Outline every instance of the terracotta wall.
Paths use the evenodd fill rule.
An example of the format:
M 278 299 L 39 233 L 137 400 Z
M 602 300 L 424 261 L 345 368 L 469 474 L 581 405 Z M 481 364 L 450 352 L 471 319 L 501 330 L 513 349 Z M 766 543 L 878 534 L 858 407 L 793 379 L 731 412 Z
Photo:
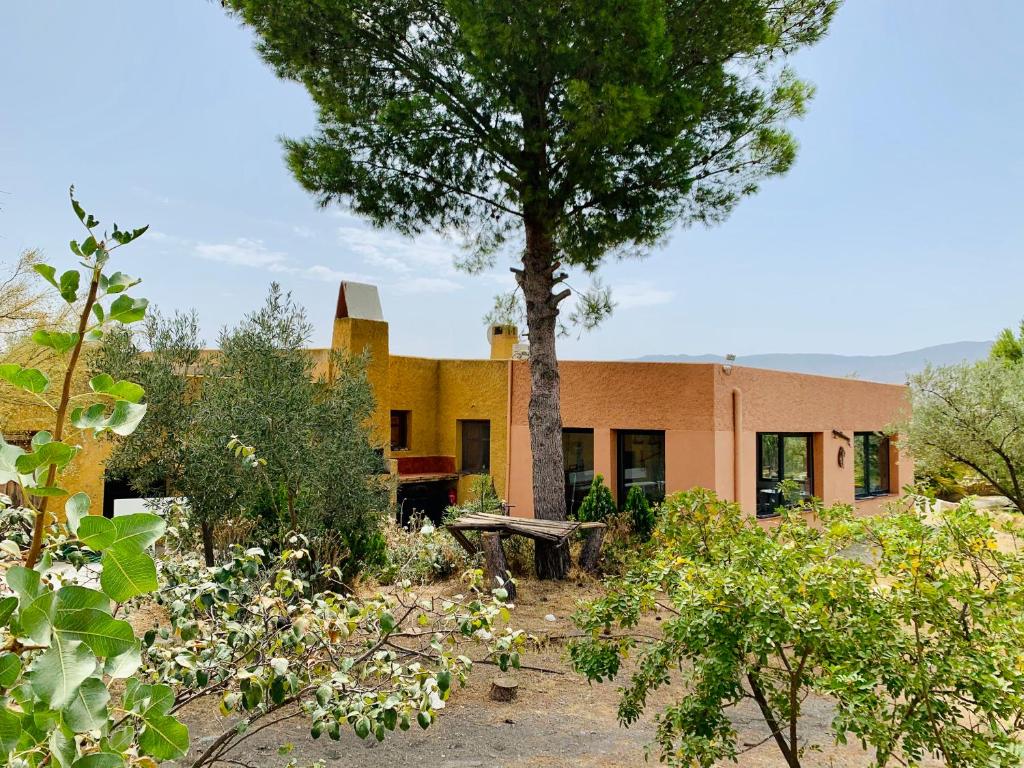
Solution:
M 562 361 L 560 365 L 563 427 L 594 428 L 595 472 L 602 474 L 616 498 L 616 431 L 621 430 L 646 429 L 665 431 L 666 487 L 675 490 L 701 485 L 715 488 L 717 473 L 714 429 L 714 386 L 711 366 L 669 364 L 665 363 Z M 509 501 L 514 515 L 533 516 L 531 456 L 527 415 L 530 388 L 529 369 L 525 360 L 513 362 L 512 389 Z
M 609 487 L 616 493 L 615 430 L 648 429 L 665 431 L 667 492 L 707 486 L 726 498 L 735 499 L 736 439 L 739 443 L 739 501 L 752 513 L 756 506 L 756 433 L 762 431 L 813 432 L 815 494 L 827 501 L 853 502 L 853 447 L 832 434 L 834 429 L 852 438 L 854 432 L 882 430 L 899 419 L 907 405 L 907 390 L 902 386 L 736 367 L 727 375 L 718 364 L 569 362 L 560 363 L 563 426 L 594 428 L 596 472 L 603 474 Z M 509 500 L 516 515 L 532 516 L 531 458 L 527 412 L 530 388 L 528 364 L 518 361 L 513 364 L 511 404 Z M 893 449 L 891 463 L 892 488 L 897 491 L 912 479 L 912 463 Z M 734 434 L 734 390 L 740 390 L 740 436 Z M 882 500 L 874 499 L 856 503 L 865 509 L 880 507 Z M 840 444 L 846 451 L 844 468 L 838 467 L 837 456 Z
M 733 414 L 731 406 L 734 390 L 740 390 L 743 407 L 741 441 L 740 474 L 742 481 L 741 502 L 746 509 L 753 509 L 756 503 L 756 433 L 770 431 L 809 432 L 814 434 L 815 460 L 815 494 L 828 503 L 837 502 L 854 503 L 854 459 L 852 446 L 844 439 L 833 434 L 833 429 L 852 439 L 855 432 L 882 431 L 899 421 L 909 408 L 908 390 L 902 386 L 855 380 L 737 367 L 727 374 L 720 365 L 711 366 L 715 383 L 715 427 L 722 471 L 719 476 L 718 492 L 733 499 L 735 493 L 722 481 L 733 478 Z M 894 445 L 890 461 L 890 485 L 895 493 L 913 480 L 913 462 Z M 858 507 L 877 508 L 884 502 L 876 498 L 856 502 Z M 838 466 L 839 447 L 845 448 L 844 467 Z

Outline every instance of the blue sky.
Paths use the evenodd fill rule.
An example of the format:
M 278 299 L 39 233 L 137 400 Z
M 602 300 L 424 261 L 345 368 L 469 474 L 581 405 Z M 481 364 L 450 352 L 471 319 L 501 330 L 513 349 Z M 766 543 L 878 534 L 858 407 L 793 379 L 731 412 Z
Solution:
M 956 340 L 988 338 L 1024 316 L 1021 193 L 1024 176 L 1024 49 L 1019 44 L 1024 5 L 1017 0 L 963 3 L 946 0 L 848 0 L 826 41 L 796 57 L 794 66 L 819 89 L 806 118 L 793 126 L 802 148 L 789 175 L 769 182 L 716 229 L 675 231 L 646 260 L 610 265 L 603 273 L 620 306 L 598 332 L 559 342 L 563 358 L 624 358 L 653 353 L 755 353 L 789 351 L 859 354 L 887 353 Z M 312 105 L 299 85 L 280 82 L 253 52 L 250 35 L 207 0 L 54 2 L 7 2 L 0 16 L 0 261 L 10 261 L 24 248 L 39 247 L 56 263 L 71 263 L 66 243 L 78 234 L 65 191 L 74 182 L 85 206 L 106 222 L 151 226 L 151 233 L 123 253 L 122 269 L 145 278 L 143 293 L 163 309 L 196 307 L 207 339 L 260 302 L 270 280 L 279 280 L 308 310 L 319 344 L 326 344 L 340 278 L 378 283 L 395 353 L 472 358 L 487 353 L 482 318 L 496 292 L 512 285 L 504 267 L 480 278 L 459 274 L 450 264 L 457 247 L 433 235 L 413 241 L 369 228 L 341 210 L 320 210 L 287 174 L 277 136 L 304 136 L 314 125 Z

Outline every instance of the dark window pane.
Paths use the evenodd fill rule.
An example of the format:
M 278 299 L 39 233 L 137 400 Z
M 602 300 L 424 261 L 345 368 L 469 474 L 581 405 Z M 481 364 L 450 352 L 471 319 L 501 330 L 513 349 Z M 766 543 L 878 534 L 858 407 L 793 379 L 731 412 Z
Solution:
M 855 438 L 855 495 L 863 496 L 888 493 L 890 491 L 889 462 L 890 443 L 886 436 L 875 433 L 856 433 Z
M 462 453 L 461 472 L 471 474 L 481 474 L 489 472 L 489 462 L 490 422 L 481 420 L 467 420 L 461 422 L 461 449 Z
M 760 442 L 760 467 L 761 479 L 766 480 L 779 480 L 779 435 L 774 433 L 759 434 Z
M 619 503 L 623 503 L 630 489 L 634 486 L 640 487 L 651 502 L 661 502 L 665 495 L 665 455 L 664 432 L 631 432 L 619 431 L 618 436 L 618 484 L 620 496 Z
M 869 465 L 869 489 L 871 493 L 882 493 L 889 491 L 888 464 L 888 439 L 879 435 L 870 435 L 868 443 Z
M 592 429 L 565 429 L 562 436 L 567 510 L 572 514 L 576 512 L 588 492 L 594 476 L 594 434 Z
M 390 446 L 392 450 L 404 450 L 410 448 L 409 439 L 409 430 L 410 412 L 403 410 L 393 410 L 391 413 L 391 433 Z

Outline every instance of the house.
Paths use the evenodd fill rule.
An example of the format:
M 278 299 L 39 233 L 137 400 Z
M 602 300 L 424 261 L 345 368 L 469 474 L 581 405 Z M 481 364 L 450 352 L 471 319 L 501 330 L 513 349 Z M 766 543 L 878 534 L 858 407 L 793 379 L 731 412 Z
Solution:
M 779 482 L 789 480 L 798 494 L 854 504 L 859 512 L 875 511 L 913 479 L 913 463 L 884 432 L 909 409 L 908 389 L 903 386 L 716 364 L 560 361 L 564 465 L 567 505 L 577 508 L 596 473 L 603 475 L 618 503 L 636 485 L 654 502 L 675 491 L 702 485 L 738 502 L 751 514 L 770 515 L 782 501 Z M 498 494 L 507 500 L 513 516 L 533 516 L 530 439 L 527 415 L 531 377 L 515 327 L 497 325 L 489 329 L 490 355 L 486 360 L 451 360 L 390 355 L 387 328 L 375 286 L 343 282 L 334 321 L 333 349 L 350 353 L 369 352 L 369 376 L 377 397 L 373 433 L 384 445 L 397 486 L 397 502 L 404 517 L 416 508 L 436 517 L 449 502 L 470 500 L 480 476 L 488 476 Z
M 654 502 L 675 491 L 702 485 L 738 502 L 751 514 L 768 515 L 782 502 L 779 483 L 788 479 L 800 495 L 854 504 L 860 512 L 875 511 L 913 479 L 913 462 L 883 432 L 908 409 L 908 390 L 902 386 L 715 364 L 560 361 L 566 499 L 570 509 L 577 509 L 596 474 L 602 474 L 618 503 L 636 485 Z M 420 511 L 438 520 L 449 503 L 472 500 L 482 478 L 509 504 L 512 516 L 533 516 L 530 439 L 527 415 L 530 387 L 529 365 L 514 326 L 493 326 L 488 331 L 490 358 L 474 360 L 440 359 L 392 355 L 377 287 L 347 281 L 341 284 L 333 325 L 332 349 L 313 349 L 317 376 L 330 376 L 331 351 L 368 355 L 368 374 L 377 402 L 371 425 L 373 438 L 381 445 L 394 479 L 400 519 Z M 115 499 L 135 495 L 124 483 L 104 482 L 102 471 L 111 443 L 88 441 L 72 467 L 72 487 L 89 491 L 95 509 L 112 515 Z M 15 409 L 3 426 L 9 439 L 27 443 L 49 414 L 28 406 Z

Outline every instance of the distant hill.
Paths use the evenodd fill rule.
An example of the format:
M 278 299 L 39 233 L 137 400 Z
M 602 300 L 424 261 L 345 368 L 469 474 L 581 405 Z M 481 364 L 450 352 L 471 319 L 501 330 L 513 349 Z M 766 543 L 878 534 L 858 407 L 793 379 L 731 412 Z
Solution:
M 968 361 L 973 362 L 987 357 L 992 341 L 962 341 L 889 355 L 864 355 L 852 356 L 833 354 L 801 353 L 777 353 L 737 356 L 735 365 L 840 377 L 853 377 L 865 380 L 892 383 L 905 383 L 908 374 L 919 372 L 929 363 L 936 366 L 947 365 Z M 698 363 L 725 362 L 724 356 L 706 354 L 702 355 L 649 355 L 637 359 L 641 361 Z

